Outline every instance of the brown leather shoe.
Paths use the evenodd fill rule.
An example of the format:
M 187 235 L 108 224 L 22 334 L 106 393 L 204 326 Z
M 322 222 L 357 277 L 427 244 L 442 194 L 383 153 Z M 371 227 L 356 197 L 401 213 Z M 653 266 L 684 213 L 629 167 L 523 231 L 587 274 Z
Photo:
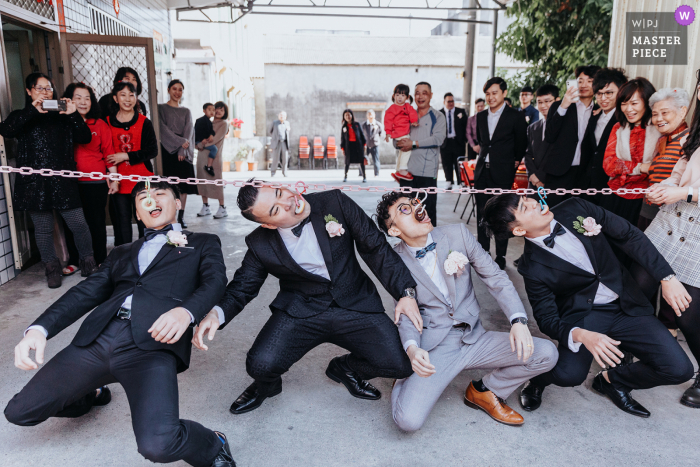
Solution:
M 491 391 L 481 392 L 477 391 L 472 383 L 470 383 L 465 393 L 465 404 L 474 409 L 479 409 L 485 412 L 495 420 L 506 425 L 519 426 L 524 424 L 524 420 L 522 416 L 509 407 L 503 400 L 499 398 Z

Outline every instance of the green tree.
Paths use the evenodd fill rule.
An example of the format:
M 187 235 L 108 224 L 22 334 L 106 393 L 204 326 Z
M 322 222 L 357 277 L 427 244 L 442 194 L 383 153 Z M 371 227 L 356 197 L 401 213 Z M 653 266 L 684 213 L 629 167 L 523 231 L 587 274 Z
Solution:
M 613 0 L 516 0 L 505 13 L 516 18 L 498 38 L 496 45 L 498 51 L 506 54 L 514 59 L 528 64 L 528 69 L 508 78 L 510 96 L 517 102 L 519 89 L 526 84 L 536 88 L 546 83 L 556 84 L 564 93 L 566 79 L 573 78 L 574 69 L 580 65 L 590 65 L 607 66 L 611 26 Z

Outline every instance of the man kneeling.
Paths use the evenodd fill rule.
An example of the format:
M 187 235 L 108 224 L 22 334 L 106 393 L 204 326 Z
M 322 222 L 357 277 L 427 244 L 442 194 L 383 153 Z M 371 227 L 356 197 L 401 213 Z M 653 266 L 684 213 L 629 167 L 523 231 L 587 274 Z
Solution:
M 118 382 L 123 386 L 131 409 L 131 418 L 139 453 L 153 462 L 168 463 L 183 460 L 192 465 L 204 467 L 235 467 L 225 436 L 192 421 L 179 419 L 177 373 L 188 369 L 191 351 L 192 325 L 201 321 L 224 293 L 227 278 L 220 242 L 216 235 L 183 231 L 175 218 L 181 206 L 177 187 L 164 182 L 153 183 L 149 192 L 141 181 L 132 189 L 137 216 L 146 225 L 145 238 L 115 248 L 96 272 L 67 292 L 34 321 L 15 350 L 15 365 L 22 370 L 35 370 L 43 361 L 46 342 L 94 308 L 84 321 L 71 344 L 46 363 L 21 391 L 10 400 L 4 412 L 9 422 L 23 426 L 34 426 L 52 417 L 78 417 L 90 411 L 92 407 L 106 405 L 112 399 L 106 384 Z M 36 351 L 36 364 L 29 356 L 30 349 Z M 150 209 L 143 206 L 150 193 Z
M 411 431 L 420 429 L 443 391 L 461 371 L 469 369 L 488 369 L 492 371 L 481 380 L 471 382 L 465 393 L 465 404 L 476 409 L 481 409 L 497 421 L 509 425 L 523 425 L 523 417 L 506 405 L 505 400 L 523 382 L 554 367 L 557 361 L 556 349 L 552 342 L 532 337 L 527 326 L 527 316 L 520 298 L 508 277 L 482 248 L 464 224 L 434 227 L 418 201 L 396 191 L 384 195 L 377 207 L 377 221 L 382 231 L 403 241 L 394 248 L 409 269 L 417 284 L 416 297 L 423 320 L 423 333 L 419 332 L 405 316 L 401 316 L 399 323 L 400 336 L 415 373 L 408 378 L 397 381 L 392 394 L 393 419 L 402 430 Z M 512 326 L 510 333 L 486 331 L 479 320 L 480 309 L 472 286 L 470 263 L 505 313 Z
M 567 387 L 579 386 L 586 380 L 593 358 L 602 367 L 609 365 L 610 369 L 601 372 L 593 379 L 592 388 L 609 397 L 622 411 L 641 417 L 650 417 L 649 411 L 631 397 L 630 390 L 683 383 L 693 376 L 693 365 L 679 344 L 654 315 L 654 309 L 627 270 L 618 260 L 611 247 L 615 245 L 645 269 L 661 284 L 664 298 L 677 310 L 685 310 L 691 297 L 675 277 L 670 266 L 645 235 L 628 221 L 586 201 L 575 198 L 560 203 L 550 211 L 541 207 L 536 200 L 505 193 L 489 200 L 484 211 L 484 222 L 495 237 L 506 238 L 514 235 L 526 237 L 524 252 L 519 261 L 518 272 L 523 276 L 528 297 L 540 330 L 559 343 L 559 359 L 555 369 L 531 380 L 521 392 L 520 404 L 526 411 L 536 410 L 540 405 L 544 388 L 550 384 Z M 622 364 L 623 353 L 620 349 L 630 352 L 640 360 L 629 364 Z

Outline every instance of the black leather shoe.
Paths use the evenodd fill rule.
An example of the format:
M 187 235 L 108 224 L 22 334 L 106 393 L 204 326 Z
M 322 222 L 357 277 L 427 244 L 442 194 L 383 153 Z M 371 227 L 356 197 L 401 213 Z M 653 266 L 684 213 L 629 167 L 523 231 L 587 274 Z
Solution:
M 592 388 L 601 394 L 606 396 L 611 399 L 614 404 L 623 411 L 636 416 L 647 418 L 650 416 L 650 412 L 635 400 L 631 396 L 629 392 L 616 389 L 612 384 L 606 381 L 601 372 L 594 377 Z
M 700 408 L 700 371 L 696 376 L 695 380 L 692 386 L 685 391 L 680 401 L 683 405 L 694 408 Z
M 496 257 L 495 261 L 501 270 L 504 270 L 506 266 L 506 259 L 503 257 Z
M 345 386 L 352 396 L 363 399 L 372 400 L 377 400 L 381 398 L 381 392 L 368 382 L 361 379 L 358 374 L 348 367 L 347 362 L 347 355 L 332 359 L 326 371 L 326 375 L 332 380 Z
M 230 412 L 234 414 L 241 414 L 249 412 L 256 409 L 261 406 L 265 399 L 273 397 L 281 393 L 282 391 L 281 379 L 272 389 L 270 393 L 266 395 L 261 395 L 259 391 L 257 382 L 253 382 L 233 403 L 230 408 Z
M 99 395 L 96 396 L 93 402 L 93 406 L 104 406 L 108 404 L 111 400 L 111 391 L 107 386 L 103 386 Z
M 542 399 L 542 394 L 545 387 L 534 384 L 531 380 L 522 388 L 519 399 L 521 407 L 527 411 L 532 411 L 536 410 L 540 407 Z
M 224 445 L 211 465 L 211 467 L 236 467 L 236 464 L 232 456 L 228 442 L 226 437 L 223 433 L 219 432 L 214 432 L 219 436 L 224 438 Z

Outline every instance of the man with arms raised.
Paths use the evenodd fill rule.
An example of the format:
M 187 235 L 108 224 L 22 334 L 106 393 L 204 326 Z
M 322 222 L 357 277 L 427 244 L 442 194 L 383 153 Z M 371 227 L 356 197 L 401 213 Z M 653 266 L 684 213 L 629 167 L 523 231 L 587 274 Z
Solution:
M 384 194 L 377 207 L 377 222 L 383 231 L 402 240 L 395 248 L 417 282 L 416 297 L 425 326 L 421 335 L 405 316 L 400 316 L 399 333 L 415 373 L 408 378 L 397 381 L 392 393 L 392 407 L 394 420 L 401 429 L 408 431 L 419 430 L 443 391 L 461 371 L 469 369 L 493 370 L 482 379 L 470 383 L 465 394 L 465 404 L 480 409 L 497 421 L 509 425 L 523 425 L 524 419 L 505 404 L 505 400 L 522 383 L 553 368 L 557 360 L 556 348 L 551 342 L 531 337 L 527 324 L 527 316 L 517 292 L 508 277 L 482 248 L 463 223 L 434 228 L 419 203 L 398 192 Z M 472 285 L 470 264 L 502 308 L 511 324 L 510 333 L 486 331 L 479 320 L 480 308 Z
M 601 367 L 610 366 L 595 376 L 592 386 L 594 390 L 609 397 L 618 408 L 630 414 L 647 418 L 650 412 L 631 397 L 630 390 L 683 383 L 693 376 L 693 366 L 679 344 L 654 315 L 654 309 L 627 270 L 618 260 L 611 247 L 616 246 L 647 270 L 661 285 L 664 298 L 677 310 L 685 310 L 691 297 L 674 275 L 671 267 L 642 232 L 627 221 L 589 202 L 576 198 L 564 201 L 551 210 L 540 207 L 538 201 L 513 194 L 505 194 L 492 198 L 486 205 L 484 221 L 493 236 L 504 238 L 515 236 L 526 237 L 524 252 L 519 261 L 518 272 L 523 276 L 528 297 L 540 330 L 559 343 L 559 360 L 552 370 L 532 379 L 521 392 L 520 404 L 526 411 L 536 410 L 540 405 L 544 388 L 550 384 L 565 387 L 578 386 L 586 380 L 593 358 Z M 640 360 L 633 363 L 621 365 L 622 350 L 630 352 Z
M 15 365 L 22 370 L 33 370 L 43 363 L 46 342 L 94 308 L 84 321 L 71 344 L 46 363 L 22 390 L 6 406 L 5 415 L 9 422 L 23 426 L 34 426 L 52 417 L 78 417 L 87 413 L 94 406 L 106 405 L 112 399 L 107 384 L 118 382 L 124 387 L 130 405 L 132 423 L 139 452 L 152 462 L 167 463 L 183 460 L 193 466 L 235 467 L 225 436 L 192 421 L 179 419 L 177 374 L 187 369 L 190 361 L 192 326 L 202 320 L 225 291 L 226 272 L 219 238 L 212 234 L 183 231 L 175 219 L 181 207 L 177 187 L 164 182 L 152 183 L 149 191 L 141 181 L 131 191 L 136 204 L 137 218 L 146 225 L 145 236 L 135 242 L 116 247 L 95 273 L 71 289 L 34 321 L 15 350 Z M 29 356 L 30 349 L 36 351 L 36 364 Z
M 325 372 L 332 381 L 344 384 L 352 396 L 376 401 L 382 394 L 366 380 L 377 377 L 406 378 L 412 373 L 410 362 L 403 350 L 396 326 L 384 312 L 381 299 L 373 283 L 361 268 L 355 253 L 355 248 L 376 277 L 398 303 L 394 312 L 409 314 L 417 329 L 423 329 L 415 299 L 415 282 L 407 268 L 372 221 L 359 206 L 337 189 L 303 196 L 284 188 L 247 185 L 239 191 L 237 203 L 244 217 L 261 225 L 245 238 L 248 250 L 219 304 L 199 326 L 194 339 L 195 346 L 207 350 L 202 340 L 205 333 L 212 340 L 216 329 L 230 323 L 257 294 L 270 273 L 279 279 L 280 292 L 270 305 L 272 315 L 258 335 L 247 356 L 246 369 L 254 381 L 232 404 L 230 411 L 237 415 L 257 409 L 266 399 L 282 392 L 281 375 L 313 348 L 328 341 L 346 349 L 351 353 L 332 359 Z

